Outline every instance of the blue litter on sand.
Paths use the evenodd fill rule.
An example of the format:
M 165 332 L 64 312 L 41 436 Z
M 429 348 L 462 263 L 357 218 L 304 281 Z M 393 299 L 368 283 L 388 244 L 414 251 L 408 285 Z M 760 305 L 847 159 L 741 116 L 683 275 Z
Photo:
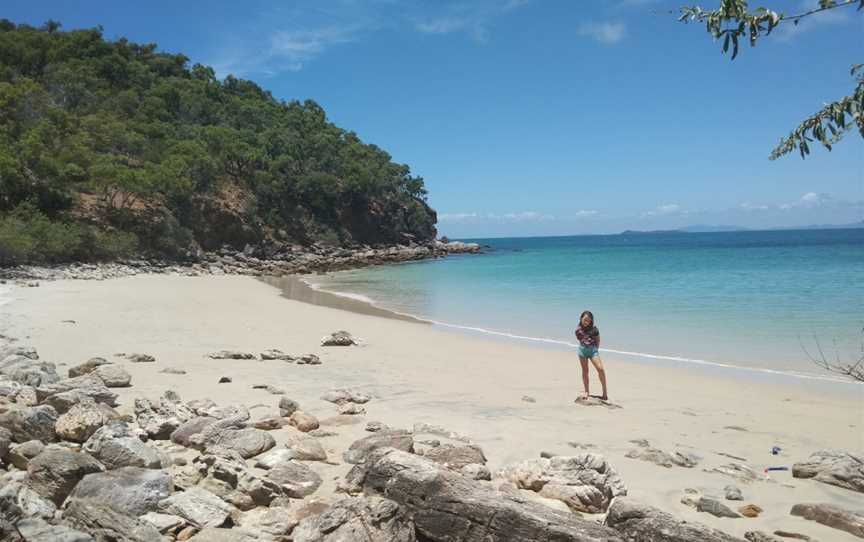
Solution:
M 768 467 L 764 470 L 767 472 L 768 471 L 788 471 L 789 467 L 782 466 L 779 466 L 775 467 Z
M 782 449 L 778 446 L 773 446 L 771 450 L 772 455 L 777 455 L 781 450 Z

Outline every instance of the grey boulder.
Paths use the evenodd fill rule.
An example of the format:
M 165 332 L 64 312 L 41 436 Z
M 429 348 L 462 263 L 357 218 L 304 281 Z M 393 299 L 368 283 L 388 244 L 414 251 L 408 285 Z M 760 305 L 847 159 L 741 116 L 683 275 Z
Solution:
M 346 462 L 354 464 L 361 463 L 367 458 L 372 451 L 381 448 L 393 448 L 407 452 L 414 453 L 414 442 L 412 434 L 404 430 L 382 430 L 352 443 L 348 450 L 343 453 L 343 457 Z
M 580 512 L 593 513 L 605 512 L 614 497 L 626 495 L 627 489 L 618 474 L 600 454 L 584 453 L 574 456 L 557 456 L 524 461 L 503 469 L 498 475 L 513 483 L 519 488 L 537 492 L 540 496 L 563 501 L 571 510 Z
M 73 500 L 89 499 L 105 503 L 124 515 L 137 516 L 158 510 L 158 503 L 171 495 L 173 488 L 170 474 L 166 471 L 136 467 L 124 467 L 114 470 L 87 475 L 76 485 L 69 498 Z
M 56 441 L 55 424 L 58 418 L 57 413 L 51 406 L 41 405 L 7 412 L 0 414 L 0 427 L 7 429 L 15 442 L 20 443 L 35 440 L 46 442 Z
M 667 513 L 652 507 L 627 498 L 617 498 L 612 504 L 606 517 L 605 524 L 619 532 L 624 539 L 629 541 L 652 542 L 743 542 L 723 532 L 709 527 L 699 523 L 680 520 Z
M 194 487 L 188 490 L 175 494 L 160 502 L 159 506 L 164 512 L 181 517 L 193 525 L 200 528 L 207 527 L 220 527 L 226 522 L 235 510 L 232 506 L 226 503 L 213 493 L 198 487 Z
M 59 507 L 75 487 L 86 475 L 102 471 L 104 467 L 88 454 L 81 452 L 75 452 L 58 446 L 53 445 L 45 448 L 45 450 L 29 462 L 28 466 L 29 484 L 33 490 Z
M 312 494 L 318 489 L 322 482 L 321 477 L 305 465 L 291 461 L 287 461 L 278 464 L 267 472 L 266 477 L 269 480 L 279 485 L 282 489 L 286 496 L 294 498 L 302 498 Z
M 829 504 L 820 503 L 818 504 L 798 504 L 794 505 L 790 512 L 791 515 L 802 517 L 832 528 L 844 531 L 860 538 L 864 538 L 864 512 L 853 511 Z
M 323 513 L 305 519 L 295 528 L 292 536 L 294 542 L 350 542 L 361 540 L 372 542 L 413 542 L 417 540 L 413 524 L 403 508 L 395 502 L 377 497 L 349 498 L 338 501 Z
M 97 459 L 108 469 L 115 469 L 123 467 L 141 467 L 151 469 L 158 469 L 167 466 L 169 461 L 168 457 L 157 449 L 142 441 L 141 435 L 124 422 L 114 421 L 102 427 L 85 442 L 83 449 Z
M 793 478 L 811 478 L 824 483 L 841 487 L 851 490 L 864 493 L 864 457 L 847 452 L 836 450 L 822 450 L 814 453 L 806 461 L 795 463 L 792 468 Z

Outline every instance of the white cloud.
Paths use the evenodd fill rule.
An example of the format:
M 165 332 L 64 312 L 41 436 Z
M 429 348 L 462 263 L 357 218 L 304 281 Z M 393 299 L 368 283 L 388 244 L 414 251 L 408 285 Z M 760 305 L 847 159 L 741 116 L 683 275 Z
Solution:
M 577 218 L 581 218 L 585 217 L 594 216 L 598 214 L 599 213 L 595 210 L 580 210 L 575 212 L 570 216 Z
M 738 208 L 745 211 L 764 211 L 770 208 L 768 205 L 759 204 L 755 204 L 751 202 L 747 201 L 739 204 Z
M 502 4 L 497 1 L 489 0 L 475 1 L 471 3 L 459 3 L 439 8 L 440 4 L 431 3 L 432 9 L 414 16 L 414 26 L 417 31 L 426 34 L 443 35 L 462 32 L 467 33 L 479 42 L 486 42 L 490 32 L 489 28 L 496 18 L 531 4 L 531 0 L 510 0 Z
M 813 209 L 811 208 L 821 207 L 833 202 L 833 198 L 829 194 L 825 193 L 807 192 L 800 197 L 796 202 L 781 204 L 779 208 L 786 211 L 799 208 Z
M 556 217 L 552 215 L 534 211 L 520 211 L 500 214 L 496 213 L 482 213 L 474 212 L 452 213 L 442 213 L 438 215 L 439 222 L 523 222 L 546 221 L 556 220 Z
M 623 40 L 626 35 L 626 25 L 622 22 L 587 22 L 581 24 L 578 29 L 578 35 L 587 36 L 602 44 L 613 45 L 618 43 Z
M 330 27 L 311 30 L 287 31 L 279 31 L 273 34 L 270 39 L 271 48 L 269 53 L 272 59 L 277 62 L 285 62 L 284 67 L 295 72 L 302 68 L 304 63 L 316 57 L 333 45 L 347 43 L 357 38 L 351 28 Z
M 655 209 L 641 213 L 641 218 L 679 214 L 689 214 L 689 211 L 684 210 L 681 205 L 674 203 L 660 204 Z

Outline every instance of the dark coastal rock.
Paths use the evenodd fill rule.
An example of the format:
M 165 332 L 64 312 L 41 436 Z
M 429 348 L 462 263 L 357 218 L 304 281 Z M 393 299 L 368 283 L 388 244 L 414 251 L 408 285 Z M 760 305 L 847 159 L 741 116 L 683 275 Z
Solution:
M 321 344 L 323 346 L 350 346 L 358 344 L 349 332 L 340 330 L 333 333 L 329 336 L 322 339 Z
M 255 355 L 251 353 L 227 350 L 221 350 L 223 351 L 214 352 L 207 355 L 210 359 L 218 359 L 241 360 L 252 360 L 257 359 Z
M 238 429 L 231 429 L 229 428 L 216 431 L 208 435 L 203 441 L 204 449 L 208 450 L 214 447 L 220 447 L 235 451 L 242 457 L 246 459 L 254 457 L 263 453 L 275 446 L 275 438 L 266 431 L 254 428 Z M 214 426 L 208 426 L 208 429 Z
M 572 511 L 591 513 L 605 512 L 614 497 L 626 495 L 627 490 L 618 474 L 600 454 L 585 453 L 574 456 L 559 456 L 527 460 L 505 468 L 499 473 L 500 477 L 514 483 L 517 487 L 537 492 L 541 496 L 563 501 Z
M 88 402 L 79 403 L 71 407 L 69 411 L 59 416 L 55 425 L 55 431 L 58 438 L 73 442 L 84 443 L 100 428 L 111 421 L 119 418 L 119 414 L 109 406 L 88 400 Z
M 745 533 L 744 538 L 749 542 L 781 542 L 781 540 L 767 533 L 760 531 L 749 531 Z
M 727 485 L 724 490 L 725 499 L 730 500 L 739 501 L 743 500 L 743 496 L 741 490 L 735 486 Z
M 305 354 L 298 357 L 294 360 L 297 365 L 321 365 L 321 360 L 317 355 L 313 354 Z
M 156 361 L 154 356 L 147 354 L 141 354 L 136 353 L 132 354 L 126 355 L 126 359 L 133 363 L 152 363 Z
M 464 445 L 456 446 L 449 444 L 444 444 L 425 451 L 424 456 L 429 459 L 443 465 L 448 468 L 458 471 L 471 464 L 476 464 L 485 465 L 486 458 L 481 448 L 476 445 Z
M 364 404 L 370 401 L 372 397 L 368 394 L 351 389 L 345 388 L 340 388 L 329 391 L 320 397 L 323 400 L 339 405 L 347 403 L 351 403 Z
M 337 405 L 338 413 L 341 415 L 355 416 L 358 415 L 363 415 L 366 413 L 366 409 L 356 404 L 348 403 Z
M 219 383 L 231 383 L 232 381 L 233 380 L 229 377 L 225 376 L 222 377 L 221 376 L 218 382 Z
M 233 512 L 234 508 L 209 491 L 196 487 L 175 494 L 160 502 L 159 506 L 165 512 L 181 517 L 198 528 L 207 527 L 219 527 L 226 523 Z
M 280 399 L 278 406 L 280 411 L 280 415 L 284 417 L 289 417 L 299 410 L 299 403 L 293 400 L 286 397 Z
M 238 519 L 237 524 L 242 528 L 250 530 L 256 534 L 259 539 L 270 540 L 287 540 L 294 530 L 298 523 L 298 520 L 286 514 L 284 509 L 271 507 L 267 508 L 260 507 L 243 513 Z M 296 542 L 296 537 L 292 540 Z
M 613 530 L 593 522 L 583 520 L 573 514 L 559 511 L 538 503 L 517 501 L 489 487 L 468 479 L 428 459 L 395 449 L 378 449 L 361 465 L 352 470 L 367 496 L 378 495 L 402 505 L 414 521 L 418 538 L 431 541 L 466 542 L 475 540 L 541 542 L 551 541 L 558 542 L 623 542 L 622 538 Z
M 285 353 L 280 350 L 276 349 L 271 349 L 264 352 L 260 353 L 260 360 L 274 360 L 289 361 L 294 361 L 294 356 Z
M 54 364 L 37 360 L 38 356 L 35 358 L 19 353 L 13 353 L 3 358 L 0 362 L 0 375 L 6 376 L 11 380 L 23 385 L 36 387 L 57 382 L 60 378 L 56 371 L 56 368 Z
M 612 504 L 606 517 L 605 524 L 620 533 L 624 540 L 637 542 L 741 542 L 741 540 L 722 532 L 699 523 L 679 520 L 671 515 L 660 510 L 627 498 L 617 498 Z
M 74 452 L 58 446 L 54 445 L 45 448 L 43 452 L 28 462 L 29 486 L 40 495 L 59 507 L 85 475 L 103 471 L 103 466 L 88 454 L 81 452 Z
M 677 466 L 687 468 L 694 468 L 699 462 L 699 458 L 693 454 L 688 453 L 686 454 L 676 451 L 671 453 L 652 447 L 645 440 L 644 445 L 640 445 L 626 453 L 625 457 L 650 462 L 662 467 L 669 468 Z
M 291 440 L 285 446 L 293 453 L 293 459 L 301 461 L 327 461 L 327 454 L 319 440 L 313 437 L 302 437 Z
M 864 538 L 864 512 L 851 511 L 834 505 L 822 503 L 816 504 L 797 504 L 791 509 L 790 514 L 794 516 L 799 516 L 832 528 L 844 531 L 860 538 Z
M 94 357 L 83 363 L 69 369 L 68 372 L 68 377 L 73 378 L 85 375 L 90 373 L 100 366 L 109 364 L 109 361 L 100 357 Z
M 162 452 L 142 441 L 142 434 L 133 430 L 131 426 L 124 422 L 115 421 L 103 426 L 86 441 L 82 449 L 98 460 L 109 470 L 124 467 L 139 467 L 151 469 L 159 469 L 167 465 L 169 459 Z
M 94 535 L 97 541 L 138 542 L 152 542 L 160 540 L 160 533 L 150 523 L 117 511 L 107 503 L 89 499 L 75 500 L 70 501 L 64 513 L 64 519 L 73 526 Z
M 44 450 L 45 446 L 40 440 L 31 440 L 26 442 L 10 446 L 8 458 L 9 462 L 17 468 L 21 470 L 26 470 L 29 461 L 40 454 Z
M 733 478 L 743 483 L 749 483 L 760 480 L 761 478 L 759 474 L 747 465 L 740 463 L 730 463 L 728 464 L 722 465 L 706 471 L 707 472 L 719 473 Z
M 75 487 L 69 497 L 70 500 L 88 499 L 107 504 L 117 511 L 130 516 L 138 516 L 158 509 L 158 503 L 171 495 L 173 487 L 170 475 L 167 471 L 134 467 L 123 467 L 114 470 L 86 475 Z
M 157 440 L 167 440 L 178 427 L 196 416 L 191 408 L 183 404 L 175 395 L 167 391 L 156 405 L 143 398 L 134 399 L 134 409 L 138 425 L 148 434 L 149 438 Z
M 836 450 L 821 450 L 812 454 L 808 460 L 794 464 L 792 468 L 793 478 L 810 478 L 824 483 L 841 487 L 851 490 L 864 493 L 864 456 L 857 455 L 847 452 Z
M 218 421 L 216 418 L 208 416 L 198 416 L 179 425 L 170 435 L 170 440 L 176 444 L 186 447 L 192 447 L 192 437 L 202 432 L 207 427 Z
M 23 541 L 30 542 L 94 542 L 95 540 L 90 534 L 62 525 L 53 525 L 40 518 L 24 519 L 16 523 L 15 528 L 21 536 Z
M 720 502 L 716 500 L 704 497 L 703 497 L 698 500 L 696 507 L 697 511 L 708 513 L 717 517 L 734 518 L 740 518 L 741 516 Z
M 294 530 L 292 537 L 294 542 L 336 542 L 360 540 L 371 542 L 412 542 L 417 541 L 413 524 L 403 508 L 393 501 L 376 497 L 344 499 L 335 503 L 324 513 L 303 520 Z
M 6 479 L 0 487 L 0 517 L 13 522 L 18 518 L 40 518 L 48 520 L 54 520 L 58 509 L 54 503 L 40 495 L 27 485 L 26 472 L 20 481 Z
M 348 450 L 343 453 L 343 459 L 349 463 L 355 464 L 364 462 L 373 451 L 380 448 L 392 448 L 406 452 L 414 453 L 414 442 L 412 434 L 404 430 L 385 430 L 373 434 L 352 443 Z
M 284 493 L 280 485 L 266 478 L 262 477 L 247 467 L 245 461 L 237 454 L 229 452 L 222 456 L 210 455 L 201 456 L 194 461 L 196 465 L 204 476 L 203 480 L 199 483 L 199 487 L 206 489 L 241 510 L 250 510 L 258 506 L 269 506 L 274 499 L 282 497 Z
M 50 398 L 55 395 L 72 391 L 78 392 L 72 396 L 86 395 L 98 403 L 105 404 L 112 407 L 117 406 L 117 394 L 106 387 L 103 381 L 98 377 L 92 374 L 87 374 L 77 377 L 65 379 L 54 383 L 37 387 L 37 397 L 40 402 L 48 402 L 50 405 Z
M 131 384 L 131 375 L 121 366 L 113 364 L 108 364 L 97 367 L 91 374 L 93 374 L 102 380 L 106 387 L 111 388 L 129 387 Z
M 319 475 L 304 465 L 293 461 L 286 461 L 278 464 L 268 471 L 266 475 L 267 479 L 279 485 L 282 489 L 285 495 L 292 498 L 303 498 L 315 492 L 321 484 L 322 480 Z
M 0 426 L 10 432 L 13 442 L 20 443 L 35 440 L 46 442 L 52 442 L 56 440 L 55 424 L 58 418 L 57 413 L 51 406 L 41 405 L 7 412 L 0 414 Z
M 270 470 L 279 464 L 290 460 L 294 458 L 294 452 L 286 448 L 275 448 L 257 457 L 256 458 L 255 467 L 266 470 Z

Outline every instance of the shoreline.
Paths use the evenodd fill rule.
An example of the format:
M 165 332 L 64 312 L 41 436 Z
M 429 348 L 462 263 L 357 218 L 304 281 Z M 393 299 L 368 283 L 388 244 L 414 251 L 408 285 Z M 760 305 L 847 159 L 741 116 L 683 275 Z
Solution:
M 789 515 L 790 506 L 803 502 L 826 502 L 849 507 L 860 495 L 811 480 L 795 480 L 787 471 L 740 485 L 748 501 L 766 510 L 758 519 L 718 519 L 681 503 L 685 487 L 722 500 L 724 485 L 740 483 L 714 470 L 730 463 L 729 455 L 742 458 L 757 474 L 770 465 L 790 465 L 823 448 L 862 449 L 862 396 L 822 393 L 817 386 L 791 386 L 634 363 L 609 363 L 610 395 L 619 409 L 573 404 L 578 390 L 578 365 L 570 353 L 502 341 L 486 340 L 408 321 L 356 313 L 284 298 L 278 289 L 252 277 L 146 275 L 106 281 L 54 281 L 35 288 L 14 288 L 15 302 L 0 307 L 0 331 L 38 349 L 42 359 L 58 363 L 62 372 L 96 355 L 110 359 L 131 373 L 132 387 L 116 388 L 123 413 L 129 413 L 136 397 L 157 398 L 170 388 L 186 401 L 211 398 L 222 404 L 244 404 L 256 418 L 273 416 L 280 397 L 254 387 L 266 383 L 282 389 L 333 434 L 320 440 L 337 464 L 309 463 L 325 482 L 313 496 L 328 503 L 340 499 L 335 486 L 351 468 L 338 455 L 357 439 L 365 437 L 364 422 L 380 421 L 394 428 L 410 428 L 425 423 L 448 428 L 481 447 L 492 472 L 544 453 L 573 456 L 586 450 L 603 455 L 622 477 L 631 496 L 685 520 L 706 524 L 740 537 L 747 530 L 789 529 L 818 539 L 853 540 L 843 534 Z M 323 364 L 311 366 L 273 361 L 209 359 L 207 353 L 227 349 L 258 353 L 272 348 L 295 354 L 315 353 Z M 670 453 L 695 454 L 700 462 L 696 468 L 666 468 L 630 457 L 636 439 L 648 439 L 652 446 Z M 372 396 L 362 416 L 339 416 L 335 407 L 320 398 L 334 388 L 352 388 Z M 319 339 L 341 328 L 362 339 L 361 347 L 321 347 Z M 151 354 L 155 363 L 134 363 L 114 355 L 119 352 Z M 283 429 L 271 432 L 280 447 L 296 433 Z M 163 374 L 165 367 L 181 367 L 187 375 Z M 773 445 L 783 449 L 779 456 L 769 453 Z M 219 384 L 224 375 L 232 382 Z
M 561 340 L 520 335 L 512 333 L 427 319 L 419 316 L 400 312 L 379 305 L 375 300 L 335 291 L 311 283 L 308 276 L 291 276 L 287 277 L 258 277 L 264 282 L 279 289 L 285 298 L 339 310 L 430 325 L 457 333 L 489 340 L 495 340 L 533 346 L 537 348 L 571 352 L 576 349 L 577 344 Z M 805 373 L 758 367 L 750 367 L 716 361 L 604 348 L 599 350 L 605 357 L 611 354 L 613 358 L 622 357 L 624 362 L 644 365 L 653 364 L 673 368 L 682 368 L 705 372 L 713 371 L 739 378 L 745 378 L 758 381 L 775 377 L 784 381 L 775 383 L 793 385 L 804 385 L 813 382 L 832 390 L 855 394 L 864 392 L 864 384 L 828 374 Z

